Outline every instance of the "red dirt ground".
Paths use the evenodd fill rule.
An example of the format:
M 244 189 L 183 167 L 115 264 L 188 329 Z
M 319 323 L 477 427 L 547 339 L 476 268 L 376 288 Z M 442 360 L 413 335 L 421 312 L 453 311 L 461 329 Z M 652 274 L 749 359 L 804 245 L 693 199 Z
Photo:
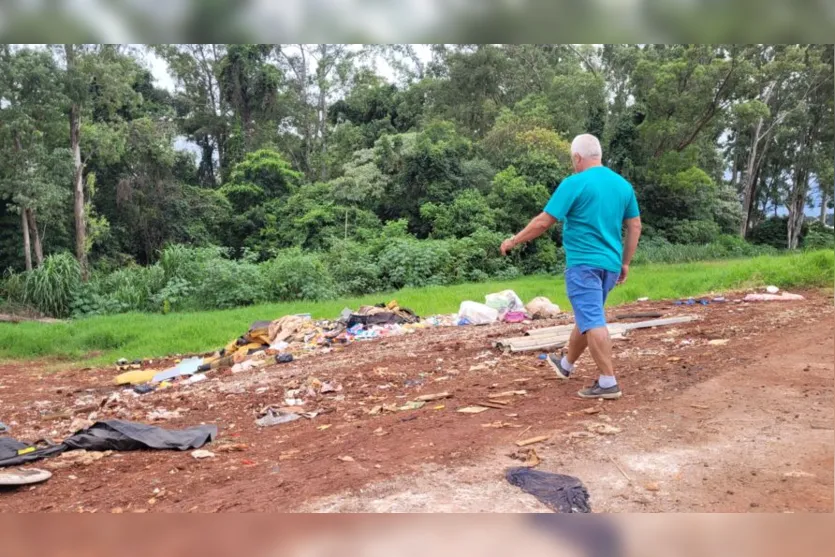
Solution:
M 54 476 L 42 485 L 0 492 L 0 511 L 139 512 L 458 510 L 544 510 L 537 502 L 506 483 L 500 470 L 519 463 L 507 457 L 517 439 L 549 434 L 550 440 L 534 446 L 544 461 L 538 469 L 577 474 L 588 485 L 595 511 L 833 511 L 833 303 L 831 294 L 809 290 L 803 303 L 715 303 L 708 306 L 679 307 L 663 301 L 616 307 L 609 314 L 656 310 L 668 315 L 697 314 L 703 319 L 686 325 L 636 331 L 613 347 L 624 398 L 592 404 L 574 396 L 593 376 L 589 357 L 581 360 L 577 379 L 558 381 L 550 368 L 531 354 L 503 355 L 491 348 L 493 339 L 560 322 L 424 330 L 409 335 L 353 344 L 343 350 L 240 374 L 216 374 L 206 381 L 133 397 L 111 383 L 116 369 L 76 370 L 48 374 L 36 364 L 13 363 L 0 366 L 0 420 L 12 426 L 11 435 L 19 439 L 64 438 L 82 424 L 77 418 L 121 418 L 149 423 L 148 413 L 157 409 L 180 412 L 181 417 L 153 423 L 172 429 L 209 422 L 219 427 L 219 438 L 205 447 L 217 456 L 197 461 L 187 452 L 151 451 L 60 457 L 31 465 L 54 470 Z M 260 409 L 268 405 L 284 406 L 285 389 L 302 386 L 310 376 L 343 387 L 340 392 L 306 397 L 305 410 L 323 410 L 316 418 L 265 428 L 254 425 Z M 444 391 L 453 395 L 419 409 L 370 415 L 363 409 L 389 404 L 401 405 L 417 396 Z M 526 395 L 507 397 L 508 407 L 470 416 L 455 410 L 508 390 L 526 390 Z M 578 436 L 591 421 L 621 428 L 621 434 Z M 73 416 L 46 422 L 42 415 L 67 412 Z M 91 417 L 89 409 L 118 394 Z M 581 411 L 594 405 L 603 411 L 592 416 Z M 500 428 L 483 426 L 495 422 L 510 424 Z M 244 450 L 224 452 L 233 443 Z

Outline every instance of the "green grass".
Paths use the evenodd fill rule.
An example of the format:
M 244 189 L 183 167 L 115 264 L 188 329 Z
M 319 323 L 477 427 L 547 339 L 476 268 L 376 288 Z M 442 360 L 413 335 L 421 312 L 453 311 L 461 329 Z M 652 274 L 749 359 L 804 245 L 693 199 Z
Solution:
M 316 318 L 333 318 L 345 307 L 354 308 L 396 298 L 401 305 L 412 309 L 421 315 L 456 312 L 461 301 L 472 300 L 483 302 L 484 294 L 512 288 L 525 302 L 536 296 L 546 296 L 563 308 L 570 309 L 566 296 L 562 277 L 531 276 L 512 280 L 401 290 L 396 292 L 329 301 L 268 304 L 229 310 L 171 314 L 127 314 L 91 318 L 53 325 L 33 323 L 0 324 L 0 359 L 15 360 L 51 357 L 94 365 L 110 363 L 121 357 L 130 359 L 207 351 L 219 347 L 243 333 L 252 321 L 273 319 L 287 314 L 310 313 Z M 835 255 L 829 250 L 747 259 L 681 264 L 655 264 L 632 267 L 628 282 L 613 291 L 609 304 L 615 305 L 647 296 L 653 299 L 669 299 L 771 284 L 786 288 L 832 286 L 835 269 Z

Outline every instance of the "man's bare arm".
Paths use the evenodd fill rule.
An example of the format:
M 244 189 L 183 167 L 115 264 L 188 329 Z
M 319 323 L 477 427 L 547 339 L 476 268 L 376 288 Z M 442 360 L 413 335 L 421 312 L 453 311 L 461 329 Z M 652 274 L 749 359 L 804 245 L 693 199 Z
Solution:
M 526 227 L 512 238 L 504 241 L 501 246 L 501 253 L 504 255 L 519 244 L 527 242 L 537 238 L 546 232 L 552 225 L 556 223 L 556 219 L 547 213 L 542 212 L 531 220 Z
M 638 245 L 642 227 L 640 217 L 635 217 L 624 221 L 626 225 L 626 239 L 625 239 L 621 273 L 618 282 L 619 284 L 625 282 L 627 278 L 631 261 L 636 251 Z

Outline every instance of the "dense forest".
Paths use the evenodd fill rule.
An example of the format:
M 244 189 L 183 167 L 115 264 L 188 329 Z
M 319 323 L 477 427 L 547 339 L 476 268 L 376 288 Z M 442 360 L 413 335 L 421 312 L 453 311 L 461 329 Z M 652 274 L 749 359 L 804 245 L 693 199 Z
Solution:
M 636 188 L 644 223 L 644 260 L 676 252 L 687 258 L 754 254 L 757 250 L 831 246 L 834 140 L 833 45 L 495 45 L 197 44 L 132 46 L 65 44 L 37 48 L 0 45 L 0 268 L 7 269 L 0 297 L 58 315 L 231 306 L 267 300 L 314 298 L 559 270 L 562 263 L 559 229 L 502 259 L 497 245 L 535 215 L 571 170 L 568 149 L 573 135 L 589 132 L 602 139 L 605 164 L 624 175 Z M 175 86 L 162 88 L 151 73 L 149 59 L 166 66 Z

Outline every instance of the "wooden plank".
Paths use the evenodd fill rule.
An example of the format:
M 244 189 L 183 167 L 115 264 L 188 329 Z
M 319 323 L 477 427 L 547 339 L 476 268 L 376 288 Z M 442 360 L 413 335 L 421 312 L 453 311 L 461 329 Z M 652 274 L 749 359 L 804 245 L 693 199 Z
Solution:
M 619 324 L 627 330 L 639 329 L 681 324 L 697 321 L 700 317 L 691 315 L 692 316 L 683 316 L 668 318 L 651 320 L 632 323 Z
M 552 436 L 546 435 L 542 435 L 544 436 L 539 436 L 515 442 L 516 446 L 522 447 L 533 444 L 548 440 Z
M 629 313 L 617 315 L 614 317 L 618 320 L 635 319 L 642 319 L 661 318 L 664 314 L 657 312 L 641 312 L 637 313 Z

